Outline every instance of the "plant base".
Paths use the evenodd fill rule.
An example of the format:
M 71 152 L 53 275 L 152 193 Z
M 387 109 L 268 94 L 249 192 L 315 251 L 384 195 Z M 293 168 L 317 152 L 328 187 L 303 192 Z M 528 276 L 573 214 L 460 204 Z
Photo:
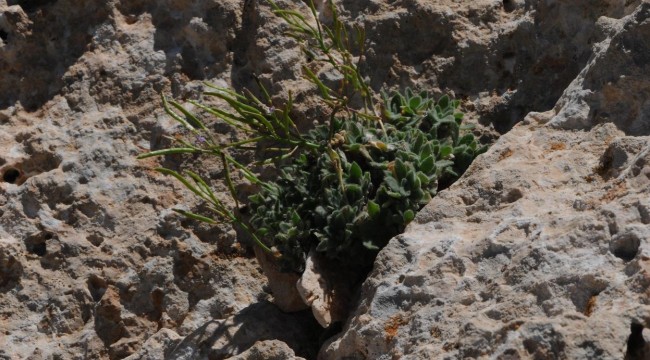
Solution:
M 281 272 L 277 263 L 273 257 L 258 247 L 254 247 L 256 257 L 263 271 L 269 282 L 269 286 L 273 294 L 273 303 L 279 307 L 283 312 L 294 312 L 304 310 L 310 307 L 302 300 L 296 285 L 301 276 L 295 273 Z

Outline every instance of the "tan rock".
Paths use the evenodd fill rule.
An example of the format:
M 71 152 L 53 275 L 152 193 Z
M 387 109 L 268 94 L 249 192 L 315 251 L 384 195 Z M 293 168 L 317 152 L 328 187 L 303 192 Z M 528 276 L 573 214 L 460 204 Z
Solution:
M 409 357 L 414 358 L 564 358 L 640 359 L 648 357 L 644 329 L 650 327 L 649 285 L 646 269 L 650 235 L 646 206 L 650 188 L 650 112 L 649 43 L 643 39 L 650 37 L 650 3 L 644 2 L 630 15 L 617 21 L 614 32 L 595 47 L 596 53 L 564 93 L 551 114 L 530 114 L 525 122 L 516 126 L 473 163 L 462 179 L 432 200 L 403 234 L 392 240 L 376 259 L 375 268 L 363 287 L 360 304 L 342 333 L 322 348 L 320 359 Z
M 638 300 L 646 295 L 645 227 L 649 217 L 644 189 L 647 160 L 638 142 L 646 137 L 647 107 L 646 31 L 642 24 L 648 1 L 386 1 L 338 1 L 344 21 L 365 27 L 369 44 L 362 63 L 373 89 L 411 87 L 456 94 L 484 141 L 493 141 L 532 111 L 544 113 L 557 104 L 551 116 L 534 117 L 505 140 L 458 185 L 428 208 L 412 231 L 428 248 L 410 249 L 400 237 L 380 257 L 359 308 L 339 344 L 362 351 L 387 350 L 391 357 L 410 351 L 427 356 L 472 354 L 476 347 L 506 354 L 511 350 L 528 356 L 527 347 L 510 341 L 502 348 L 481 342 L 486 339 L 507 339 L 518 326 L 527 337 L 530 353 L 549 357 L 547 350 L 569 338 L 565 352 L 592 347 L 594 357 L 619 356 L 634 323 L 647 324 Z M 181 220 L 171 209 L 180 205 L 201 212 L 201 206 L 186 189 L 152 171 L 158 160 L 135 161 L 135 155 L 168 145 L 166 136 L 178 135 L 179 130 L 160 108 L 160 92 L 183 101 L 198 98 L 204 80 L 239 89 L 254 89 L 256 74 L 280 104 L 291 90 L 298 106 L 292 115 L 304 128 L 327 115 L 312 86 L 300 77 L 306 59 L 295 41 L 283 35 L 284 25 L 263 1 L 226 0 L 0 1 L 0 349 L 0 358 L 120 359 L 145 348 L 157 357 L 154 346 L 168 347 L 191 341 L 211 320 L 254 334 L 234 346 L 225 336 L 218 344 L 201 345 L 218 355 L 237 355 L 263 338 L 293 337 L 301 340 L 282 339 L 298 354 L 315 354 L 317 333 L 301 339 L 315 323 L 302 311 L 289 327 L 255 328 L 271 314 L 288 322 L 267 306 L 266 281 L 255 260 L 237 242 L 231 228 Z M 159 161 L 178 170 L 191 164 L 209 179 L 216 179 L 222 170 L 217 161 L 168 157 Z M 537 233 L 559 239 L 546 247 L 526 248 Z M 573 275 L 555 279 L 534 269 L 563 271 Z M 387 328 L 394 345 L 366 346 L 368 341 L 385 341 Z M 222 124 L 209 123 L 222 136 L 236 136 Z M 511 298 L 498 295 L 514 285 L 523 287 Z M 279 4 L 305 11 L 304 2 L 283 1 Z M 477 276 L 486 273 L 496 283 L 488 286 Z M 603 175 L 589 173 L 594 164 L 603 165 Z M 536 317 L 520 326 L 518 320 L 532 312 Z M 460 330 L 463 316 L 478 318 Z M 597 123 L 613 123 L 622 133 L 606 126 L 592 128 Z M 439 227 L 456 233 L 441 239 Z M 540 212 L 545 207 L 558 212 L 555 217 Z M 422 306 L 423 319 L 410 317 Z M 332 80 L 337 75 L 323 71 L 322 77 Z M 604 288 L 593 301 L 590 292 Z M 617 20 L 639 8 L 632 18 Z M 569 354 L 590 357 L 586 350 Z M 377 300 L 367 305 L 374 290 Z M 226 188 L 215 180 L 217 191 Z
M 347 318 L 351 299 L 351 292 L 353 285 L 347 280 L 355 281 L 355 276 L 345 277 L 351 274 L 337 274 L 336 270 L 328 269 L 322 259 L 312 250 L 307 258 L 304 272 L 297 283 L 297 289 L 304 303 L 310 307 L 315 318 L 322 327 L 326 328 L 336 322 L 342 322 Z

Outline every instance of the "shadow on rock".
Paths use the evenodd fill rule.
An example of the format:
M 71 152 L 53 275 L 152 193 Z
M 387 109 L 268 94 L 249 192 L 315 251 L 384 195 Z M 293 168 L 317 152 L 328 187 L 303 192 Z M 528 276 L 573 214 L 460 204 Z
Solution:
M 64 76 L 69 69 L 87 49 L 93 37 L 94 27 L 108 19 L 109 13 L 108 6 L 96 6 L 94 2 L 48 1 L 21 1 L 19 6 L 11 6 L 1 9 L 4 20 L 0 29 L 4 35 L 0 52 L 0 66 L 3 70 L 0 76 L 0 107 L 12 106 L 19 101 L 27 111 L 35 111 L 61 91 L 65 86 L 79 80 L 85 75 L 81 72 Z M 19 1 L 9 1 L 7 5 L 15 5 Z
M 187 336 L 164 357 L 168 359 L 192 359 L 197 358 L 224 359 L 244 352 L 258 341 L 271 340 L 279 340 L 285 343 L 299 356 L 309 359 L 315 358 L 319 347 L 319 337 L 323 330 L 314 319 L 308 310 L 290 314 L 284 313 L 272 304 L 267 302 L 262 302 L 251 305 L 232 317 L 224 320 L 211 320 L 192 333 Z

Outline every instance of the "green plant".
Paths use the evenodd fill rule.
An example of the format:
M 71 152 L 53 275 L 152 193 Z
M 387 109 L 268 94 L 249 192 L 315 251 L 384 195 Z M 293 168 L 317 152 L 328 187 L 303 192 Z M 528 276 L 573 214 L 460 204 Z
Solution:
M 464 115 L 458 111 L 459 101 L 443 96 L 436 101 L 425 92 L 384 93 L 381 111 L 375 104 L 375 95 L 359 71 L 364 41 L 363 31 L 356 29 L 354 39 L 340 20 L 333 5 L 328 3 L 333 14 L 331 25 L 327 26 L 296 11 L 280 9 L 273 1 L 269 1 L 276 14 L 288 22 L 288 35 L 300 40 L 305 54 L 313 61 L 303 69 L 305 77 L 315 85 L 330 112 L 326 120 L 308 132 L 300 132 L 291 117 L 292 95 L 284 106 L 275 107 L 268 91 L 259 83 L 261 99 L 248 90 L 240 93 L 206 84 L 211 90 L 203 94 L 216 97 L 229 104 L 230 109 L 212 107 L 192 101 L 195 106 L 238 129 L 247 138 L 235 142 L 219 143 L 200 119 L 175 101 L 163 98 L 163 106 L 168 113 L 201 141 L 178 140 L 178 146 L 143 154 L 139 158 L 187 153 L 217 156 L 224 163 L 224 178 L 233 198 L 238 199 L 231 170 L 239 170 L 246 180 L 257 186 L 259 191 L 250 198 L 251 217 L 247 219 L 225 205 L 196 172 L 186 171 L 182 174 L 162 167 L 156 170 L 175 177 L 193 192 L 207 202 L 213 214 L 202 215 L 176 209 L 182 215 L 213 224 L 217 219 L 230 222 L 246 231 L 260 248 L 275 255 L 285 271 L 303 271 L 305 255 L 313 248 L 331 260 L 353 268 L 363 268 L 369 265 L 379 249 L 404 228 L 441 187 L 451 183 L 465 171 L 473 159 L 486 148 L 479 146 L 471 133 L 462 134 L 461 123 Z M 274 163 L 279 174 L 276 181 L 263 181 L 251 170 L 255 163 L 239 163 L 232 154 L 234 150 L 259 148 L 260 143 L 265 148 L 260 163 Z M 319 79 L 318 70 L 324 65 L 331 67 L 340 77 L 338 86 L 329 86 Z M 310 8 L 314 18 L 319 19 L 312 3 Z M 350 50 L 354 45 L 359 51 L 355 57 Z

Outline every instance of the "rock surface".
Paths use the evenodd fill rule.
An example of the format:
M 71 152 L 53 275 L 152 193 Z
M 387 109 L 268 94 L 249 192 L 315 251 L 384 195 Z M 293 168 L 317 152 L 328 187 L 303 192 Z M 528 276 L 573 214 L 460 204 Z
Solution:
M 200 87 L 200 80 L 207 79 L 230 83 L 234 49 L 242 32 L 243 1 L 33 1 L 0 1 L 0 219 L 0 358 L 120 359 L 140 350 L 145 340 L 162 329 L 170 329 L 184 337 L 210 321 L 229 318 L 241 310 L 270 296 L 265 289 L 266 283 L 252 254 L 237 245 L 233 231 L 224 226 L 203 226 L 178 217 L 170 210 L 178 204 L 196 208 L 195 200 L 177 184 L 151 171 L 156 161 L 137 161 L 135 156 L 160 145 L 177 130 L 160 109 L 160 91 L 182 99 Z M 218 174 L 221 170 L 215 163 L 195 163 L 205 174 Z M 188 159 L 167 159 L 165 165 L 173 167 Z
M 631 15 L 619 20 L 599 19 L 609 36 L 595 46 L 595 54 L 565 92 L 552 111 L 532 114 L 499 139 L 489 152 L 475 161 L 462 179 L 427 205 L 407 230 L 381 251 L 371 275 L 364 285 L 359 306 L 341 334 L 322 349 L 321 358 L 496 358 L 556 358 L 648 359 L 644 328 L 650 327 L 649 287 L 650 283 L 650 219 L 648 212 L 650 189 L 650 3 L 644 2 Z
M 364 66 L 375 90 L 408 86 L 456 94 L 485 142 L 506 133 L 463 179 L 428 206 L 406 234 L 397 238 L 381 253 L 355 312 L 341 335 L 322 348 L 322 357 L 411 355 L 428 357 L 492 355 L 610 357 L 641 353 L 644 327 L 648 327 L 646 266 L 649 213 L 647 177 L 649 121 L 648 1 L 611 0 L 503 1 L 339 0 L 343 18 L 366 28 L 369 44 Z M 233 355 L 251 359 L 265 355 L 313 357 L 319 345 L 315 322 L 305 313 L 285 316 L 267 303 L 272 297 L 251 252 L 237 244 L 234 231 L 225 226 L 207 226 L 180 218 L 170 210 L 179 205 L 200 212 L 201 205 L 178 184 L 152 171 L 158 160 L 135 161 L 138 154 L 165 146 L 179 130 L 160 108 L 160 92 L 183 101 L 198 97 L 204 80 L 239 89 L 255 87 L 254 74 L 281 100 L 291 89 L 298 104 L 294 117 L 309 125 L 322 113 L 313 88 L 299 76 L 306 60 L 295 41 L 282 35 L 283 25 L 260 0 L 76 0 L 0 0 L 0 334 L 0 357 L 42 359 L 101 359 L 181 357 L 180 348 L 219 358 Z M 170 157 L 161 162 L 175 170 L 192 165 L 209 178 L 218 178 L 222 168 L 211 160 Z M 220 136 L 236 136 L 220 123 L 210 124 Z M 287 0 L 279 3 L 305 11 L 304 4 Z M 532 111 L 525 122 L 508 131 Z
M 129 360 L 184 359 L 222 359 L 232 357 L 240 359 L 278 359 L 295 358 L 295 354 L 308 358 L 315 358 L 321 329 L 308 310 L 291 314 L 284 313 L 271 303 L 260 302 L 242 310 L 236 315 L 227 319 L 209 321 L 186 336 L 181 338 L 178 334 L 167 329 L 162 329 L 150 338 L 138 352 L 128 357 Z M 303 329 L 300 333 L 295 329 Z

